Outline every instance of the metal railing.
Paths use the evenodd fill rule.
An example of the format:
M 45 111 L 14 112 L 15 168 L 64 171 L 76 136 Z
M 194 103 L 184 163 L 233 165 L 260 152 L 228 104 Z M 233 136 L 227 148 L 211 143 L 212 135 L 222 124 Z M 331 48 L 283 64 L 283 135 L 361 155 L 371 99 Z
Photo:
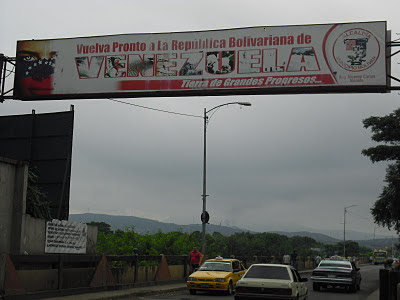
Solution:
M 0 293 L 3 297 L 19 295 L 31 299 L 38 297 L 90 292 L 101 290 L 111 290 L 176 282 L 185 282 L 189 271 L 189 255 L 140 255 L 136 254 L 127 256 L 107 255 L 45 254 L 47 255 L 7 255 L 4 280 L 4 284 L 0 286 Z M 235 257 L 243 262 L 247 269 L 252 263 L 282 263 L 282 257 L 266 256 Z M 298 256 L 297 265 L 298 270 L 309 270 L 315 268 L 314 258 Z

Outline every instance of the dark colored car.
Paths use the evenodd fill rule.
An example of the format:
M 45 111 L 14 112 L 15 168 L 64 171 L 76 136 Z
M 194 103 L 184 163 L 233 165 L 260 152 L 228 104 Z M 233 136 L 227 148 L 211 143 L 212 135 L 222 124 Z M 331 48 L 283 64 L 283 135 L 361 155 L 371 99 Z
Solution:
M 321 287 L 326 288 L 330 286 L 334 288 L 341 287 L 345 288 L 351 292 L 355 292 L 360 289 L 361 279 L 360 269 L 356 266 L 355 262 L 351 262 L 347 260 L 330 259 L 326 259 L 321 261 L 317 268 L 314 269 L 312 273 L 311 280 L 313 283 L 313 291 L 319 291 Z

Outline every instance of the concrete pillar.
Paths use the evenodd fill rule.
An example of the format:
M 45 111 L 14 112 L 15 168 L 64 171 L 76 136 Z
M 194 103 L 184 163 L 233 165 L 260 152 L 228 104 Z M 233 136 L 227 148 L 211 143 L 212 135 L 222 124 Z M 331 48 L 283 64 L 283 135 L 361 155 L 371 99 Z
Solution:
M 5 253 L 20 254 L 21 229 L 22 223 L 22 216 L 25 215 L 26 207 L 26 195 L 28 172 L 28 166 L 26 163 L 6 158 L 0 157 L 0 241 L 0 253 Z
M 25 213 L 26 207 L 26 192 L 28 171 L 28 167 L 26 163 L 6 158 L 0 157 L 0 242 L 0 295 L 4 291 L 6 258 L 8 253 L 16 254 L 20 254 L 20 249 L 22 217 Z
M 7 254 L 3 252 L 4 253 L 0 253 L 0 296 L 3 295 L 4 295 L 5 283 L 5 272 L 6 258 Z
M 15 175 L 15 180 L 16 184 L 14 190 L 12 218 L 12 232 L 11 249 L 10 253 L 23 254 L 23 249 L 21 249 L 21 241 L 24 237 L 22 235 L 23 217 L 26 213 L 26 197 L 28 177 L 28 165 L 25 163 L 21 163 L 17 165 Z

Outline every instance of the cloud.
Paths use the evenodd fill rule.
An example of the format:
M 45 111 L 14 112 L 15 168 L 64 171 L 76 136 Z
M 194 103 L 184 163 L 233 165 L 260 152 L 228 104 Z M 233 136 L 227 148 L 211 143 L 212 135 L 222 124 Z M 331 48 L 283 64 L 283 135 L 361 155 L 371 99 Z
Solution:
M 212 223 L 237 226 L 262 231 L 293 228 L 340 229 L 343 225 L 343 210 L 346 205 L 357 204 L 349 218 L 349 229 L 370 233 L 374 228 L 369 210 L 381 192 L 386 167 L 384 163 L 373 164 L 361 154 L 362 149 L 372 146 L 371 133 L 362 127 L 362 120 L 372 115 L 386 115 L 398 107 L 399 93 L 393 92 L 389 94 L 318 94 L 161 98 L 122 99 L 136 106 L 105 100 L 73 100 L 25 102 L 8 100 L 0 105 L 0 115 L 22 114 L 53 112 L 68 110 L 74 104 L 75 116 L 70 208 L 74 212 L 92 212 L 133 215 L 182 224 L 199 223 L 202 206 L 203 136 L 203 111 L 223 103 L 234 101 L 250 101 L 252 106 L 242 108 L 232 105 L 218 109 L 209 121 L 207 132 L 207 209 L 210 213 Z M 269 26 L 371 21 L 371 7 L 374 12 L 374 20 L 387 20 L 395 38 L 400 24 L 397 15 L 387 11 L 387 7 L 397 5 L 394 0 L 378 6 L 374 1 L 364 1 L 362 6 L 346 1 L 327 2 L 315 1 L 282 1 L 271 4 L 258 1 L 204 1 L 200 4 L 186 1 L 149 1 L 142 3 L 131 1 L 117 1 L 112 4 L 102 0 L 95 3 L 73 1 L 66 7 L 49 1 L 41 0 L 35 5 L 64 11 L 36 18 L 29 24 L 31 11 L 19 7 L 28 7 L 31 2 L 6 0 L 2 7 L 7 13 L 1 18 L 0 26 L 6 29 L 0 42 L 0 50 L 8 56 L 14 56 L 16 40 L 62 38 L 129 33 L 168 32 L 262 26 Z M 399 68 L 396 56 L 392 60 L 392 74 L 398 77 Z M 160 110 L 191 115 L 186 116 L 158 111 Z M 13 81 L 7 79 L 8 89 Z

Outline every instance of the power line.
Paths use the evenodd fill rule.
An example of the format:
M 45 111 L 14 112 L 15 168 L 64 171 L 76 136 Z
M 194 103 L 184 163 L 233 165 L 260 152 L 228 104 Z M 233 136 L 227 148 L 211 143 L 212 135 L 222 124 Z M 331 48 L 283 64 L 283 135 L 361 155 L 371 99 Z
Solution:
M 118 102 L 124 104 L 133 106 L 142 108 L 156 111 L 161 112 L 178 115 L 191 117 L 202 118 L 203 118 L 203 116 L 193 115 L 189 114 L 181 113 L 170 111 L 153 108 L 144 106 L 118 100 L 110 98 L 107 99 L 116 102 Z
M 354 225 L 355 224 L 362 223 L 366 225 L 374 225 L 375 229 L 380 229 L 382 235 L 386 233 L 383 231 L 387 231 L 388 229 L 383 226 L 379 225 L 377 225 L 372 217 L 368 217 L 362 216 L 353 212 L 348 212 L 349 215 L 357 218 L 353 218 L 353 222 L 350 221 L 349 223 Z M 392 231 L 393 230 L 389 230 L 390 231 Z
M 371 217 L 367 217 L 356 214 L 352 212 L 348 212 L 349 215 L 353 217 L 353 222 L 351 222 L 351 219 L 349 223 L 352 224 L 358 223 L 361 222 L 361 223 L 370 225 L 374 223 L 372 218 Z
M 358 218 L 359 219 L 365 219 L 370 220 L 373 218 L 369 217 L 362 216 L 353 212 L 347 212 L 350 214 L 348 215 L 352 215 Z

